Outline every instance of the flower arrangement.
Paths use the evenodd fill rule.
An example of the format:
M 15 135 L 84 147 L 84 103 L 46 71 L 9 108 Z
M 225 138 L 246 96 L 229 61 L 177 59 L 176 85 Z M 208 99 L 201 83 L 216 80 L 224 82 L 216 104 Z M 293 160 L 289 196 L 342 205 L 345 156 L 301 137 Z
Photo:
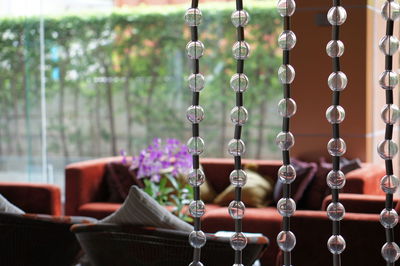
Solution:
M 156 138 L 147 148 L 141 151 L 139 156 L 134 156 L 132 162 L 131 168 L 137 172 L 136 177 L 144 182 L 144 191 L 157 201 L 160 205 L 167 206 L 172 206 L 172 213 L 186 221 L 191 221 L 191 217 L 186 214 L 183 210 L 184 206 L 189 204 L 193 196 L 193 191 L 191 186 L 187 184 L 186 179 L 192 167 L 191 157 L 187 150 L 187 146 L 183 144 L 177 139 L 166 139 L 164 143 L 160 138 Z

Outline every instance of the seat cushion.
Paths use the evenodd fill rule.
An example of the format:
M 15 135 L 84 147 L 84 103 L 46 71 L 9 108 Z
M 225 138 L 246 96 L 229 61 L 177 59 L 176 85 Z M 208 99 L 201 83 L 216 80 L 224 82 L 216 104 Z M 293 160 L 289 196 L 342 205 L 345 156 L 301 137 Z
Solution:
M 97 219 L 101 219 L 109 215 L 117 210 L 118 210 L 121 205 L 120 203 L 99 202 L 91 202 L 93 203 L 88 203 L 81 205 L 78 211 L 78 215 L 83 216 L 92 217 Z

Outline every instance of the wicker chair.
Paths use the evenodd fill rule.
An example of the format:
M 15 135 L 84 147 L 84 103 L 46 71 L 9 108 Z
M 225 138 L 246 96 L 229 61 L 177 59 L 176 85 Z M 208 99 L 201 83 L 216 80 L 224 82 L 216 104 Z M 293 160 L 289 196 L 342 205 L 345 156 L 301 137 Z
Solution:
M 13 266 L 20 266 L 24 265 L 35 266 L 72 266 L 76 261 L 80 252 L 80 246 L 75 236 L 70 230 L 71 225 L 74 223 L 70 217 L 60 217 L 33 215 L 28 214 L 26 215 L 0 213 L 0 248 L 1 252 L 0 261 L 0 265 Z M 80 223 L 85 222 L 81 219 Z
M 112 265 L 121 266 L 185 266 L 189 265 L 192 259 L 192 249 L 188 242 L 188 233 L 170 230 L 149 228 L 140 228 L 136 227 L 104 224 L 97 224 L 95 225 L 74 225 L 71 230 L 75 233 L 83 249 L 89 258 L 90 262 L 97 266 L 108 266 Z M 229 238 L 222 238 L 211 235 L 207 235 L 207 243 L 202 249 L 202 264 L 209 266 L 226 266 L 233 265 L 234 253 L 229 244 Z M 266 237 L 253 237 L 249 242 L 243 253 L 243 265 L 251 265 L 259 258 L 265 250 L 269 242 Z

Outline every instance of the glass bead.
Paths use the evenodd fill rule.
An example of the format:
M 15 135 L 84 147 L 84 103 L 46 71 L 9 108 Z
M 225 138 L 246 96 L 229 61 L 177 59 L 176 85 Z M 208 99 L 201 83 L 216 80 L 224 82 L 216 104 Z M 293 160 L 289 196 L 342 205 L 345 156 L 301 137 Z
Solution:
M 277 209 L 280 215 L 284 217 L 289 217 L 293 215 L 295 213 L 296 209 L 296 205 L 295 201 L 291 198 L 282 198 L 278 201 L 277 205 Z
M 233 156 L 240 156 L 244 154 L 245 152 L 245 146 L 244 142 L 240 139 L 232 139 L 228 144 L 228 152 Z
M 348 81 L 347 77 L 343 72 L 340 71 L 331 73 L 328 79 L 328 84 L 329 88 L 333 91 L 342 91 L 346 88 Z
M 191 74 L 188 79 L 189 86 L 192 91 L 195 92 L 199 92 L 204 88 L 205 84 L 205 79 L 203 75 L 201 74 Z
M 243 27 L 247 25 L 250 19 L 250 16 L 248 12 L 244 10 L 237 10 L 232 13 L 231 18 L 232 23 L 236 28 L 239 27 Z
M 385 123 L 391 125 L 397 124 L 396 123 L 400 116 L 400 111 L 398 106 L 394 104 L 385 104 L 381 111 L 381 117 L 384 122 Z
M 196 262 L 194 261 L 190 263 L 189 266 L 204 266 L 200 261 Z
M 333 235 L 328 239 L 327 246 L 329 250 L 332 254 L 340 254 L 344 251 L 346 247 L 346 243 L 344 239 L 341 235 Z
M 332 7 L 328 12 L 327 16 L 328 20 L 331 25 L 341 25 L 346 21 L 347 17 L 347 13 L 345 9 L 341 6 L 334 6 L 336 7 Z
M 278 38 L 278 45 L 281 49 L 286 50 L 288 51 L 293 49 L 295 47 L 297 40 L 297 38 L 293 31 L 288 30 L 286 30 L 282 32 Z
M 277 239 L 277 243 L 280 249 L 285 252 L 289 252 L 292 251 L 296 244 L 296 238 L 294 234 L 290 231 L 282 231 L 278 234 Z
M 387 35 L 380 40 L 379 45 L 380 50 L 386 55 L 391 56 L 395 54 L 399 47 L 399 41 L 395 36 L 391 36 Z
M 289 118 L 295 115 L 297 108 L 296 102 L 291 98 L 283 98 L 285 99 L 281 99 L 278 104 L 278 110 L 279 114 L 283 117 Z
M 328 151 L 331 156 L 342 156 L 346 151 L 346 144 L 342 138 L 333 138 L 328 142 L 327 147 Z
M 394 175 L 386 175 L 381 179 L 380 183 L 382 191 L 386 192 L 384 193 L 394 194 L 397 190 L 400 184 L 400 181 L 398 177 Z
M 188 177 L 188 181 L 191 186 L 196 187 L 201 186 L 205 181 L 205 176 L 204 172 L 200 169 L 194 169 L 189 173 Z
M 343 42 L 339 40 L 330 40 L 332 41 L 328 42 L 326 49 L 327 54 L 332 58 L 336 57 L 340 57 L 343 55 L 345 48 Z
M 382 159 L 387 160 L 393 159 L 393 157 L 397 154 L 398 150 L 398 146 L 397 145 L 394 141 L 390 140 L 383 140 L 383 141 L 379 143 L 377 149 L 378 153 Z
M 202 12 L 197 8 L 189 8 L 186 12 L 184 16 L 185 21 L 187 25 L 192 27 L 201 25 L 202 19 Z
M 232 89 L 236 92 L 243 92 L 247 90 L 248 88 L 249 82 L 248 78 L 245 74 L 239 73 L 237 73 L 233 75 L 230 81 L 230 85 Z
M 381 14 L 385 20 L 393 20 L 393 21 L 398 19 L 400 15 L 400 4 L 395 1 L 385 1 L 385 2 L 382 7 Z
M 187 118 L 191 123 L 196 124 L 200 123 L 204 118 L 204 111 L 202 107 L 201 106 L 197 106 L 191 105 L 187 110 Z
M 187 143 L 188 151 L 191 155 L 200 155 L 204 150 L 204 144 L 205 146 L 203 139 L 200 137 L 191 137 Z
M 279 13 L 282 17 L 287 16 L 292 16 L 294 13 L 296 9 L 296 4 L 294 0 L 279 0 L 277 4 L 277 8 Z
M 245 210 L 245 206 L 243 202 L 241 201 L 233 201 L 229 204 L 228 209 L 228 211 L 230 215 L 233 219 L 242 219 L 244 216 Z
M 199 200 L 193 200 L 195 201 L 191 201 L 191 202 L 189 205 L 189 211 L 192 216 L 196 218 L 202 217 L 205 213 L 205 205 L 203 201 Z
M 233 55 L 236 60 L 243 60 L 248 58 L 250 53 L 250 47 L 248 43 L 244 41 L 238 41 L 233 45 L 232 50 Z
M 233 170 L 230 174 L 230 181 L 233 186 L 238 187 L 242 187 L 246 184 L 247 180 L 247 174 L 244 170 L 240 169 L 238 170 Z
M 330 220 L 335 221 L 339 221 L 343 219 L 345 214 L 345 210 L 344 206 L 340 203 L 333 203 L 333 202 L 329 204 L 327 208 L 327 214 Z
M 346 180 L 345 176 L 343 172 L 339 170 L 339 171 L 332 170 L 328 173 L 327 178 L 327 185 L 332 189 L 342 189 L 344 186 L 346 182 Z
M 393 228 L 397 225 L 399 218 L 397 212 L 393 209 L 389 210 L 385 208 L 382 211 L 380 214 L 380 221 L 383 227 L 389 229 L 389 228 Z
M 334 124 L 340 124 L 345 118 L 345 110 L 339 105 L 333 105 L 329 107 L 326 112 L 326 117 L 329 123 Z
M 276 143 L 278 147 L 282 150 L 289 150 L 294 145 L 295 141 L 293 134 L 290 132 L 281 132 L 277 135 L 276 139 Z
M 296 172 L 295 168 L 291 165 L 290 164 L 288 165 L 283 165 L 279 168 L 278 172 L 278 176 L 280 181 L 285 184 L 289 184 L 293 182 L 296 178 Z
M 242 106 L 236 106 L 231 110 L 230 117 L 231 115 L 231 120 L 235 125 L 239 125 L 241 126 L 245 124 L 247 122 L 248 118 L 248 112 L 246 108 Z
M 189 241 L 190 245 L 194 248 L 200 248 L 204 246 L 206 242 L 206 236 L 203 231 L 199 230 L 201 231 L 192 231 L 189 235 Z
M 384 89 L 390 90 L 397 86 L 398 82 L 398 75 L 396 72 L 387 70 L 381 74 L 379 78 L 379 82 L 380 86 Z
M 381 253 L 386 262 L 392 263 L 396 262 L 399 259 L 400 255 L 400 249 L 398 245 L 394 242 L 388 242 L 384 244 L 381 250 Z
M 240 233 L 235 233 L 231 236 L 230 241 L 231 246 L 234 250 L 238 250 L 238 251 L 242 250 L 246 247 L 247 243 L 247 239 L 245 235 L 243 233 L 239 232 Z
M 290 65 L 286 64 L 288 65 L 281 65 L 279 68 L 278 72 L 278 76 L 282 84 L 291 84 L 294 80 L 295 76 L 295 72 L 294 68 Z
M 204 46 L 202 42 L 200 41 L 191 41 L 187 44 L 186 48 L 187 54 L 190 59 L 199 59 L 204 53 Z

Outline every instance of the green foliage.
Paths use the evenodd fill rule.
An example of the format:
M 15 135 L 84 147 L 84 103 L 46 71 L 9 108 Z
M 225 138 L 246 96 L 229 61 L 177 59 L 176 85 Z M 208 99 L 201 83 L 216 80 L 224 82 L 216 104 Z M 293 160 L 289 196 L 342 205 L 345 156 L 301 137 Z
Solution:
M 48 151 L 53 155 L 88 157 L 108 156 L 121 148 L 128 148 L 132 153 L 155 137 L 167 137 L 185 140 L 190 136 L 189 124 L 185 118 L 185 110 L 190 103 L 191 94 L 185 81 L 190 72 L 190 66 L 184 48 L 190 37 L 189 29 L 182 23 L 186 6 L 136 7 L 132 9 L 121 9 L 105 14 L 84 14 L 45 18 L 46 88 L 48 115 L 49 147 L 59 147 Z M 248 151 L 247 156 L 256 157 L 256 149 L 263 141 L 267 143 L 260 156 L 274 158 L 278 153 L 268 148 L 272 145 L 271 140 L 278 130 L 279 120 L 276 116 L 277 99 L 281 97 L 276 72 L 280 62 L 280 53 L 276 45 L 277 36 L 281 29 L 279 16 L 270 2 L 251 2 L 245 5 L 251 16 L 251 22 L 246 28 L 246 39 L 252 47 L 251 57 L 245 62 L 245 71 L 250 80 L 250 88 L 245 94 L 244 104 L 249 111 L 250 119 L 243 132 Z M 39 76 L 39 17 L 23 18 L 4 18 L 0 20 L 0 114 L 1 118 L 0 136 L 15 134 L 14 142 L 6 153 L 11 154 L 16 153 L 18 140 L 30 130 L 21 121 L 31 117 L 39 117 L 40 111 Z M 207 144 L 206 156 L 225 156 L 226 144 L 233 135 L 233 127 L 229 120 L 229 113 L 234 104 L 234 94 L 229 87 L 230 76 L 234 74 L 236 66 L 231 54 L 231 47 L 236 38 L 236 32 L 230 21 L 231 12 L 235 8 L 233 2 L 202 5 L 204 20 L 199 29 L 201 41 L 205 44 L 206 52 L 200 63 L 201 72 L 205 74 L 207 83 L 201 95 L 201 103 L 206 111 L 206 118 L 201 126 L 201 134 Z M 273 111 L 268 115 L 260 109 L 260 104 L 267 104 L 267 110 Z M 30 123 L 35 132 L 40 132 L 39 123 Z M 33 145 L 40 145 L 39 134 L 35 134 Z M 9 138 L 3 137 L 0 144 L 4 144 Z M 259 126 L 260 118 L 265 122 Z

